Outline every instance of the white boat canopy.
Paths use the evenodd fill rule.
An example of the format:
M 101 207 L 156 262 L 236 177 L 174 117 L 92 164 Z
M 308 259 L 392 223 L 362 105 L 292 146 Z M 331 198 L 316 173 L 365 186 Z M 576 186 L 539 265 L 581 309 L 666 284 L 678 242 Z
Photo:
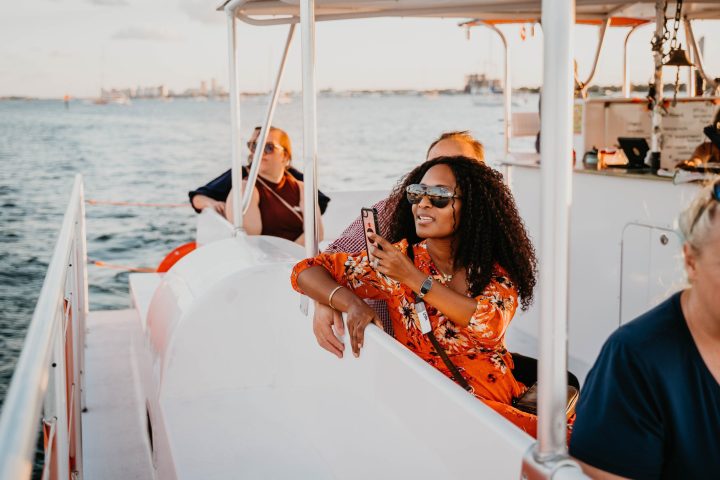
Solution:
M 349 2 L 345 1 L 321 1 L 315 3 L 315 21 L 383 17 L 413 17 L 472 18 L 502 23 L 506 21 L 540 22 L 542 0 L 488 0 L 460 2 L 452 1 L 399 0 L 379 1 L 370 0 Z M 627 19 L 631 25 L 633 21 L 645 22 L 654 20 L 656 16 L 655 1 L 599 0 L 576 0 L 575 5 L 575 12 L 577 21 L 600 22 L 606 18 Z M 238 18 L 243 21 L 255 25 L 274 25 L 298 22 L 300 7 L 300 1 L 252 0 L 234 2 L 228 0 L 217 8 L 222 11 L 231 2 Z M 690 20 L 720 18 L 720 4 L 715 0 L 687 0 L 683 2 L 683 15 Z M 266 18 L 271 15 L 278 18 Z M 675 2 L 667 2 L 673 6 Z
M 315 70 L 315 22 L 386 17 L 451 18 L 479 21 L 493 26 L 504 23 L 541 23 L 544 31 L 543 44 L 543 94 L 541 131 L 554 133 L 542 136 L 541 160 L 541 233 L 539 238 L 540 278 L 540 332 L 538 374 L 538 441 L 524 456 L 522 470 L 523 478 L 579 478 L 580 470 L 567 454 L 565 408 L 567 389 L 567 322 L 569 227 L 572 192 L 572 163 L 566 160 L 572 149 L 574 79 L 573 75 L 574 25 L 578 23 L 596 24 L 603 28 L 613 25 L 633 27 L 652 22 L 661 34 L 665 10 L 677 7 L 664 0 L 486 0 L 472 1 L 390 0 L 343 2 L 323 0 L 228 0 L 217 9 L 227 14 L 228 26 L 233 164 L 233 185 L 240 185 L 240 109 L 237 21 L 256 26 L 289 25 L 287 40 L 274 89 L 270 96 L 266 119 L 257 138 L 259 144 L 265 144 L 278 96 L 278 91 L 295 25 L 300 23 L 302 70 L 304 193 L 306 199 L 304 221 L 306 256 L 315 256 L 318 250 L 316 215 L 317 193 L 317 88 Z M 244 236 L 242 215 L 249 203 L 249 195 L 258 173 L 261 152 L 257 150 L 249 172 L 245 194 L 241 200 L 240 188 L 234 188 L 234 203 L 244 207 L 233 211 L 236 236 Z M 717 0 L 686 0 L 682 3 L 684 21 L 704 19 L 720 19 L 720 5 Z M 661 84 L 662 63 L 656 51 L 656 84 Z

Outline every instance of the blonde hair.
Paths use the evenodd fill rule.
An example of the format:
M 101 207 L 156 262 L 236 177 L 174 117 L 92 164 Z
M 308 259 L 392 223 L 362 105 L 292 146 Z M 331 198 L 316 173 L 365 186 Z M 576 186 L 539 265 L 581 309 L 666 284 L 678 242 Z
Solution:
M 446 140 L 453 140 L 462 143 L 467 143 L 473 150 L 475 159 L 481 162 L 484 162 L 484 147 L 482 143 L 477 140 L 467 131 L 450 131 L 442 134 L 431 144 L 427 151 L 426 157 L 435 146 L 440 142 Z
M 700 192 L 692 202 L 680 215 L 678 221 L 680 230 L 686 242 L 696 250 L 700 250 L 707 240 L 709 236 L 714 222 L 720 211 L 720 201 L 714 199 L 712 195 L 713 188 L 716 183 L 720 181 L 720 177 L 716 177 L 702 188 Z

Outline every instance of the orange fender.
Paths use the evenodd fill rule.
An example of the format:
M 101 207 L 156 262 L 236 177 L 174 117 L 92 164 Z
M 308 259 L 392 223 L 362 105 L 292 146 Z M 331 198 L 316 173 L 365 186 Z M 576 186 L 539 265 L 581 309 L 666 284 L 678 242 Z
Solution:
M 177 262 L 186 255 L 191 252 L 197 248 L 196 242 L 193 241 L 179 246 L 177 247 L 168 254 L 165 257 L 158 266 L 156 271 L 161 273 L 166 272 Z

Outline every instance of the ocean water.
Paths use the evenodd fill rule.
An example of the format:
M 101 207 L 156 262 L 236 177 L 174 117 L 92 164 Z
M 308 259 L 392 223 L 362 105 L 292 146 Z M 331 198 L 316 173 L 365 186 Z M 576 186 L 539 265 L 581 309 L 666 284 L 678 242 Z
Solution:
M 135 101 L 130 105 L 97 105 L 79 100 L 70 102 L 69 109 L 60 101 L 0 101 L 0 283 L 0 406 L 3 400 L 48 266 L 76 173 L 83 174 L 86 199 L 171 204 L 187 203 L 187 192 L 217 176 L 230 166 L 229 102 L 223 101 Z M 324 190 L 390 188 L 401 175 L 423 160 L 429 144 L 444 130 L 469 130 L 485 144 L 489 161 L 498 160 L 503 146 L 502 107 L 475 105 L 470 96 L 361 96 L 318 98 L 319 187 Z M 155 267 L 174 246 L 193 240 L 195 215 L 191 208 L 147 208 L 122 206 L 86 205 L 88 258 L 121 265 Z M 90 310 L 127 308 L 130 304 L 128 293 L 128 272 L 88 266 Z M 293 141 L 295 165 L 302 170 L 302 100 L 296 96 L 290 103 L 278 105 L 274 124 L 286 130 Z M 264 117 L 266 98 L 254 97 L 242 102 L 243 144 L 254 125 L 260 124 Z M 523 97 L 514 110 L 536 110 L 536 97 Z

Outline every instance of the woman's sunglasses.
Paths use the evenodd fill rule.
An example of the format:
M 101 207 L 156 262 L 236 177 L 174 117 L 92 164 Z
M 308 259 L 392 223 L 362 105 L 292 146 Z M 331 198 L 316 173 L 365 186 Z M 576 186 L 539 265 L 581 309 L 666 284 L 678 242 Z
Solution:
M 429 186 L 421 184 L 413 184 L 406 187 L 406 196 L 409 203 L 413 205 L 420 203 L 423 197 L 427 197 L 433 206 L 437 208 L 443 208 L 447 206 L 452 199 L 461 198 L 445 187 L 439 186 Z
M 285 150 L 285 148 L 278 144 L 267 142 L 264 147 L 264 154 L 272 154 L 276 150 Z M 249 141 L 247 144 L 248 149 L 252 152 L 256 152 L 255 151 L 257 147 L 257 142 L 253 141 Z

